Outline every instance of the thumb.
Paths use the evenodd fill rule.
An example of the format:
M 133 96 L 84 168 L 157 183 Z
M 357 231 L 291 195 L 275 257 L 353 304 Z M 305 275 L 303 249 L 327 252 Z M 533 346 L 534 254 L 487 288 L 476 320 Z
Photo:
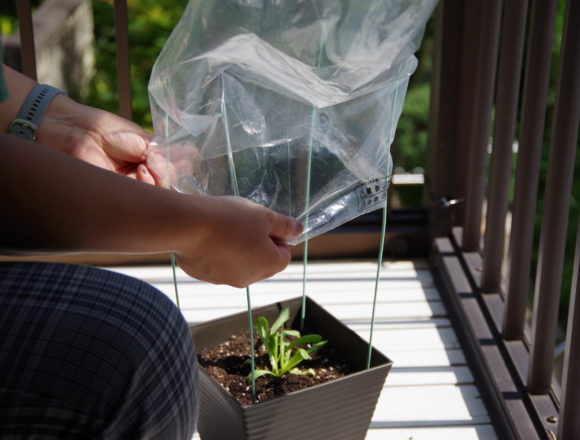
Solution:
M 270 236 L 284 239 L 287 238 L 291 238 L 297 236 L 301 234 L 303 230 L 302 224 L 295 220 L 287 216 L 278 213 L 272 212 L 272 223 L 270 231 Z

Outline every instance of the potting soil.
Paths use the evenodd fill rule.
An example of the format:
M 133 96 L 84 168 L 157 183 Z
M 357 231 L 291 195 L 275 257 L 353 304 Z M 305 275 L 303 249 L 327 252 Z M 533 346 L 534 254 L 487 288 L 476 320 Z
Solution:
M 252 395 L 251 386 L 246 378 L 251 371 L 250 360 L 250 351 L 249 332 L 247 331 L 242 334 L 232 336 L 226 341 L 219 345 L 206 349 L 202 349 L 198 355 L 200 366 L 211 376 L 242 405 L 252 405 Z M 280 378 L 267 375 L 260 377 L 256 380 L 256 403 L 281 395 L 286 394 L 337 379 L 355 371 L 341 355 L 328 343 L 318 351 L 312 354 L 312 359 L 301 362 L 297 367 L 304 371 L 312 369 L 314 374 L 305 375 L 287 374 Z M 265 369 L 269 368 L 267 353 L 262 345 L 258 343 L 256 351 L 256 368 Z

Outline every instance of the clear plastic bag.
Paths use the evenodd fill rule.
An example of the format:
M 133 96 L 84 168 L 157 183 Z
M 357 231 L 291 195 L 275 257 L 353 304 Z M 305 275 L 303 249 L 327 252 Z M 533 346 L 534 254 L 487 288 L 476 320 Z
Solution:
M 158 152 L 165 158 L 168 166 L 159 171 L 177 191 L 213 195 L 240 195 L 279 212 L 301 220 L 305 225 L 304 233 L 290 244 L 324 233 L 358 216 L 384 206 L 392 165 L 389 149 L 402 108 L 408 82 L 418 63 L 413 54 L 419 46 L 425 25 L 437 0 L 191 0 L 154 65 L 149 85 L 149 92 Z

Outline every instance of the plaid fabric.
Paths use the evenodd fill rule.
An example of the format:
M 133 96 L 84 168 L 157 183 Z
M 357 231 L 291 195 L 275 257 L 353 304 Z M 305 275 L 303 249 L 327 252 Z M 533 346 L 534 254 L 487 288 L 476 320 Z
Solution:
M 192 340 L 187 325 L 179 311 L 165 295 L 142 281 L 99 269 L 73 265 L 37 263 L 0 263 L 0 439 L 190 439 L 194 431 L 198 407 L 197 367 Z

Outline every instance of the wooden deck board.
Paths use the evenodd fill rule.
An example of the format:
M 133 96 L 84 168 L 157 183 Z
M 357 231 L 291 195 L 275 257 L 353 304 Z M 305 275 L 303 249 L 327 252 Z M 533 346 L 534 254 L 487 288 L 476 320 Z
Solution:
M 374 429 L 369 429 L 365 440 L 492 440 L 497 438 L 491 425 L 486 424 L 484 425 L 478 425 L 463 427 L 440 427 L 418 428 Z
M 373 345 L 393 360 L 394 366 L 386 381 L 367 435 L 367 440 L 490 439 L 497 439 L 477 389 L 428 267 L 424 261 L 386 262 L 381 270 Z M 376 271 L 376 264 L 372 262 L 340 262 L 312 262 L 307 271 L 307 294 L 368 341 L 369 323 Z M 194 280 L 178 270 L 179 295 L 183 314 L 189 322 L 198 322 L 246 310 L 245 290 L 211 285 Z M 251 288 L 252 303 L 254 307 L 301 295 L 303 270 L 301 264 L 291 264 L 284 272 Z M 149 282 L 174 299 L 172 272 L 170 266 L 144 266 L 113 269 Z
M 447 385 L 452 384 L 458 385 L 473 384 L 474 380 L 470 370 L 467 366 L 432 366 L 410 367 L 393 367 L 387 378 L 385 385 L 386 387 L 405 386 Z
M 437 426 L 464 425 L 489 423 L 487 412 L 479 396 L 477 388 L 473 385 L 445 384 L 447 385 L 433 385 L 398 387 L 385 387 L 377 404 L 370 427 L 376 427 Z

